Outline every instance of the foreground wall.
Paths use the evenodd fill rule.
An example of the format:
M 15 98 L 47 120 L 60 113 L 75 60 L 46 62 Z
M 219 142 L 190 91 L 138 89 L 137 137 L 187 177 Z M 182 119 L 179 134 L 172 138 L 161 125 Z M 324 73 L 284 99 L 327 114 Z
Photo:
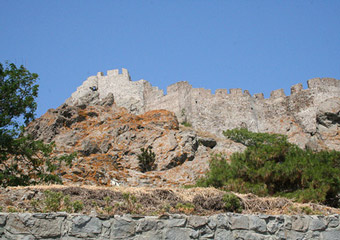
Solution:
M 339 215 L 321 216 L 293 216 L 281 215 L 277 216 L 259 215 L 245 215 L 229 213 L 203 217 L 201 216 L 169 215 L 146 217 L 130 216 L 130 215 L 110 217 L 92 217 L 84 215 L 80 215 L 61 213 L 48 213 L 44 214 L 40 213 L 0 213 L 0 239 L 115 239 L 144 239 L 146 240 L 157 239 L 248 239 L 322 239 L 333 240 L 340 239 Z

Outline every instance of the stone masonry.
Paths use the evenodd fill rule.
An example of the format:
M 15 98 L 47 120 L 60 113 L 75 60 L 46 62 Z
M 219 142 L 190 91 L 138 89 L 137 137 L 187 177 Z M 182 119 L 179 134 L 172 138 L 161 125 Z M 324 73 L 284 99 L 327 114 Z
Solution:
M 270 98 L 265 99 L 263 93 L 251 95 L 248 90 L 236 89 L 217 89 L 213 95 L 209 89 L 194 88 L 187 82 L 179 82 L 169 86 L 166 95 L 159 89 L 145 80 L 132 81 L 127 69 L 122 69 L 122 74 L 117 70 L 109 70 L 106 76 L 101 72 L 94 76 L 89 77 L 66 102 L 69 105 L 90 104 L 94 101 L 105 98 L 108 94 L 113 93 L 116 105 L 127 108 L 131 113 L 140 114 L 151 110 L 164 109 L 174 112 L 180 122 L 188 122 L 196 129 L 201 129 L 221 136 L 224 130 L 243 127 L 256 132 L 263 132 L 278 133 L 287 135 L 290 141 L 295 143 L 302 147 L 308 146 L 317 149 L 333 149 L 340 150 L 340 81 L 332 78 L 316 78 L 308 80 L 308 88 L 304 90 L 302 84 L 297 84 L 291 87 L 291 94 L 287 97 L 282 89 L 272 91 Z M 99 90 L 93 91 L 89 88 L 94 86 Z
M 319 216 L 296 216 L 280 215 L 276 216 L 262 215 L 246 215 L 229 213 L 207 216 L 165 215 L 157 217 L 155 216 L 135 216 L 129 215 L 106 217 L 91 216 L 61 213 L 0 213 L 0 239 L 24 240 L 43 239 L 135 239 L 155 240 L 170 239 L 176 240 L 197 239 L 214 239 L 218 240 L 233 239 L 255 239 L 278 239 L 282 240 L 291 239 L 313 239 L 336 240 L 340 239 L 340 234 L 339 215 Z

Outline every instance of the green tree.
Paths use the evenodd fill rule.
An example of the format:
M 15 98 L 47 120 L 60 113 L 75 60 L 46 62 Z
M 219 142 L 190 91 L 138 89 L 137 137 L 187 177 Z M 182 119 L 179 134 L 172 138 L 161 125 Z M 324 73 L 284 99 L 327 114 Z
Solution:
M 340 180 L 340 152 L 332 151 L 326 151 L 314 152 L 308 149 L 304 150 L 295 145 L 288 142 L 286 136 L 277 134 L 259 133 L 254 133 L 244 129 L 225 130 L 224 135 L 231 140 L 244 144 L 248 148 L 242 153 L 234 153 L 230 159 L 230 164 L 224 157 L 217 155 L 212 158 L 210 164 L 210 171 L 201 179 L 196 183 L 200 186 L 213 186 L 223 188 L 230 191 L 245 193 L 251 192 L 258 195 L 276 195 L 289 197 L 301 202 L 319 202 L 334 206 L 339 206 Z
M 141 150 L 141 154 L 138 155 L 139 165 L 141 172 L 145 172 L 150 171 L 155 169 L 155 163 L 154 165 L 155 159 L 156 154 L 152 151 L 152 147 L 150 146 L 145 149 L 143 148 L 139 149 Z
M 54 146 L 53 143 L 49 144 L 45 144 L 41 141 L 36 141 L 30 136 L 24 134 L 24 128 L 28 123 L 34 119 L 34 114 L 37 107 L 36 99 L 38 92 L 38 86 L 36 82 L 38 75 L 30 72 L 23 66 L 18 67 L 14 64 L 5 63 L 4 65 L 0 63 L 0 185 L 5 186 L 27 185 L 45 182 L 61 182 L 61 179 L 53 173 L 61 162 L 65 161 L 70 164 L 75 154 L 58 157 L 52 157 L 51 154 Z

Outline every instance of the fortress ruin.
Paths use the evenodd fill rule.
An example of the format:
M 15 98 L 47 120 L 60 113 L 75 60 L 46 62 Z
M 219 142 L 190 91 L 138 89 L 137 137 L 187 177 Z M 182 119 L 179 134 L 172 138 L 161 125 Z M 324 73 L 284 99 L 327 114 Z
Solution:
M 202 88 L 194 88 L 187 82 L 178 82 L 167 87 L 167 95 L 160 89 L 151 85 L 147 80 L 132 81 L 127 69 L 123 68 L 120 74 L 118 69 L 107 71 L 107 76 L 100 72 L 95 76 L 91 76 L 65 101 L 69 105 L 90 104 L 97 99 L 102 99 L 112 92 L 117 105 L 128 109 L 131 113 L 140 114 L 150 110 L 165 109 L 175 113 L 180 122 L 188 122 L 196 129 L 201 129 L 219 135 L 226 129 L 244 127 L 256 132 L 270 132 L 288 135 L 289 139 L 303 147 L 307 144 L 312 145 L 322 140 L 322 134 L 338 133 L 340 128 L 340 81 L 332 78 L 316 78 L 308 80 L 308 88 L 304 90 L 301 83 L 292 86 L 290 95 L 286 96 L 282 89 L 272 91 L 269 98 L 265 98 L 262 93 L 252 95 L 246 90 L 238 89 L 217 89 L 213 95 L 210 90 Z M 335 146 L 331 139 L 325 148 L 338 149 L 340 146 Z M 92 86 L 96 86 L 97 91 L 91 91 Z M 339 141 L 340 136 L 336 134 L 335 138 Z M 320 117 L 323 113 L 327 117 Z

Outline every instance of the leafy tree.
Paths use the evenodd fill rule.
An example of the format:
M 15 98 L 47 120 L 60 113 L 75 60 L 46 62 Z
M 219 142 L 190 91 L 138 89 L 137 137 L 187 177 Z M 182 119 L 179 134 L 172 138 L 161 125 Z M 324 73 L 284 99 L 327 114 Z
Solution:
M 0 63 L 0 184 L 3 186 L 10 186 L 36 184 L 44 182 L 61 182 L 61 179 L 53 173 L 61 162 L 65 161 L 70 164 L 74 155 L 66 155 L 58 158 L 50 156 L 55 144 L 45 144 L 41 141 L 36 141 L 30 136 L 24 134 L 24 128 L 28 123 L 34 119 L 34 113 L 37 107 L 35 99 L 38 93 L 38 86 L 36 82 L 38 75 L 34 73 L 30 73 L 24 66 L 17 67 L 13 64 L 4 63 L 4 65 Z
M 223 188 L 227 190 L 245 193 L 251 192 L 258 195 L 276 195 L 289 197 L 301 202 L 319 202 L 334 206 L 339 206 L 340 180 L 340 152 L 332 151 L 325 151 L 315 152 L 301 149 L 296 145 L 288 142 L 286 137 L 278 134 L 258 133 L 254 133 L 244 129 L 235 129 L 224 132 L 224 135 L 232 140 L 246 145 L 247 149 L 242 153 L 234 153 L 230 159 L 230 164 L 226 159 L 219 155 L 214 156 L 211 160 L 210 165 L 210 169 L 205 178 L 200 179 L 197 183 L 200 186 L 213 186 Z

